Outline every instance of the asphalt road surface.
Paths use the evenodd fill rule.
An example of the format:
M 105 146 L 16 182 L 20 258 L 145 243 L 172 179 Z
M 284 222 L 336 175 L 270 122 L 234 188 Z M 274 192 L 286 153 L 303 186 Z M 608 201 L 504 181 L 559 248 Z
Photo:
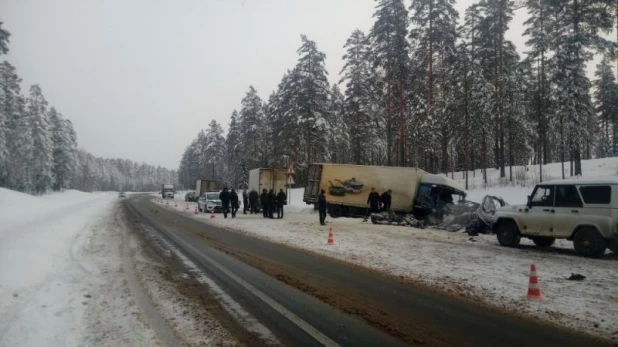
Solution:
M 143 196 L 126 200 L 126 206 L 134 218 L 154 229 L 179 249 L 241 305 L 274 333 L 283 344 L 291 346 L 395 346 L 399 345 L 462 346 L 610 346 L 610 342 L 602 341 L 537 321 L 514 316 L 508 313 L 438 293 L 426 287 L 401 281 L 399 279 L 322 256 L 272 243 L 206 224 L 170 211 L 151 202 L 149 197 Z

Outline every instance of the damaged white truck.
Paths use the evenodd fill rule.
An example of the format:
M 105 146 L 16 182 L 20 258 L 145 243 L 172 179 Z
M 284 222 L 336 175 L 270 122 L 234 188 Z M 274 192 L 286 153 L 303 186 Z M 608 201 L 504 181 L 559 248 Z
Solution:
M 397 213 L 414 214 L 414 218 L 423 219 L 430 215 L 441 219 L 444 206 L 464 200 L 466 195 L 462 186 L 449 178 L 442 176 L 430 174 L 418 168 L 333 164 L 310 164 L 303 200 L 306 204 L 316 204 L 319 192 L 323 189 L 326 193 L 327 207 L 328 212 L 331 217 L 365 217 L 368 213 L 367 197 L 373 187 L 380 194 L 390 189 L 392 198 L 390 210 Z
M 599 257 L 603 255 L 607 248 L 618 254 L 618 178 L 588 180 L 576 179 L 544 182 L 536 186 L 526 205 L 508 206 L 498 209 L 493 217 L 495 221 L 493 229 L 501 246 L 514 247 L 519 245 L 521 237 L 526 237 L 530 239 L 539 247 L 549 247 L 553 245 L 556 239 L 565 239 L 573 241 L 574 247 L 577 253 L 586 257 Z

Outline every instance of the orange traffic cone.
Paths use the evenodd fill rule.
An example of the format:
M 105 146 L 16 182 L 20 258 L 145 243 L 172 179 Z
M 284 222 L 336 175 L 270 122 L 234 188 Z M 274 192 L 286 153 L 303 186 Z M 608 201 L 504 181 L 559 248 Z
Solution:
M 215 218 L 214 207 L 211 211 L 211 214 L 210 219 L 215 219 L 216 217 Z
M 194 214 L 197 215 L 198 215 L 199 211 L 198 213 L 198 208 L 196 205 Z
M 538 286 L 538 278 L 536 272 L 536 266 L 533 264 L 531 264 L 529 280 L 529 285 L 527 295 L 527 299 L 532 300 L 536 300 L 541 299 L 541 294 L 540 289 Z
M 333 232 L 332 227 L 329 227 L 329 231 L 327 244 L 330 245 L 334 245 Z

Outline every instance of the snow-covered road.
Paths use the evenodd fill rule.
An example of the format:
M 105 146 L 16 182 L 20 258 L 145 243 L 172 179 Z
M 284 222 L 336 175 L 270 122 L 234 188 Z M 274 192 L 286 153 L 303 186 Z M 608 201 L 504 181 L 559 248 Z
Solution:
M 551 251 L 540 250 L 527 240 L 522 240 L 522 248 L 510 249 L 499 246 L 494 235 L 471 237 L 466 234 L 434 230 L 363 223 L 361 219 L 340 218 L 328 220 L 328 226 L 319 226 L 317 212 L 310 207 L 288 206 L 284 220 L 263 219 L 260 215 L 244 215 L 240 213 L 236 219 L 223 219 L 219 213 L 214 220 L 207 214 L 193 215 L 195 204 L 188 204 L 190 212 L 186 212 L 186 203 L 181 203 L 175 208 L 171 204 L 168 208 L 225 228 L 253 235 L 260 238 L 315 252 L 414 281 L 418 281 L 441 289 L 451 294 L 490 304 L 514 312 L 526 314 L 603 337 L 618 340 L 618 256 L 609 254 L 603 259 L 588 259 L 575 255 L 570 242 L 559 240 Z M 537 302 L 525 300 L 530 264 L 536 264 L 544 300 Z M 588 277 L 583 282 L 565 280 L 572 273 L 578 273 Z M 333 227 L 335 244 L 327 245 L 328 227 Z

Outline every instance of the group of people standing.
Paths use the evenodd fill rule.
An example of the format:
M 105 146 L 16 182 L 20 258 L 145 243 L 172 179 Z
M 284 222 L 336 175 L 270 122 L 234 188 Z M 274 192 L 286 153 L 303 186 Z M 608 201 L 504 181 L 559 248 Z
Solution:
M 367 204 L 371 213 L 375 213 L 383 211 L 389 211 L 391 206 L 392 197 L 391 195 L 392 191 L 389 189 L 381 195 L 372 188 L 367 200 Z
M 231 189 L 231 191 L 228 191 L 228 188 L 224 188 L 222 192 L 219 195 L 219 200 L 221 200 L 224 218 L 227 218 L 227 216 L 230 211 L 230 205 L 231 207 L 231 217 L 234 218 L 236 217 L 236 213 L 239 208 L 239 199 L 238 195 L 235 190 L 236 189 Z
M 274 219 L 275 212 L 278 219 L 282 219 L 284 215 L 284 207 L 287 203 L 287 196 L 282 188 L 276 195 L 274 189 L 268 190 L 264 188 L 261 195 L 253 188 L 248 194 L 246 190 L 243 193 L 243 213 L 246 214 L 248 210 L 252 214 L 258 214 L 261 205 L 264 218 L 269 218 Z M 236 213 L 239 208 L 239 197 L 233 188 L 229 193 L 227 188 L 224 188 L 219 197 L 222 203 L 224 218 L 226 218 L 231 206 L 232 219 L 236 217 Z
M 279 193 L 275 194 L 274 188 L 269 191 L 267 189 L 263 189 L 262 193 L 260 196 L 260 202 L 262 207 L 263 217 L 273 219 L 275 211 L 278 219 L 282 219 L 284 215 L 284 207 L 287 203 L 287 195 L 283 191 L 283 189 L 280 189 Z

